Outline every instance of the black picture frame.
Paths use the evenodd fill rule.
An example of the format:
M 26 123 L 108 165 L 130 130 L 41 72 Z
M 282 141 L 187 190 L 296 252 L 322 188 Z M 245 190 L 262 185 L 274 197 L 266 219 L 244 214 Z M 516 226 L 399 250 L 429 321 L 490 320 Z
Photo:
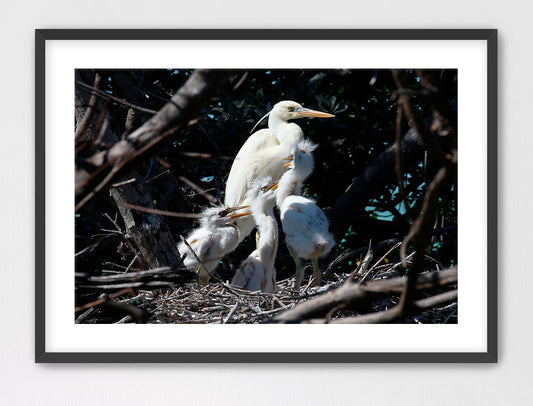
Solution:
M 36 145 L 35 158 L 35 214 L 36 222 L 35 259 L 35 363 L 133 363 L 342 363 L 397 363 L 401 362 L 418 363 L 497 363 L 498 345 L 497 244 L 497 196 L 498 192 L 497 177 L 497 131 L 498 127 L 497 80 L 498 67 L 497 44 L 497 29 L 463 29 L 457 30 L 425 29 L 421 30 L 413 29 L 313 29 L 299 30 L 201 29 L 166 29 L 156 30 L 118 29 L 92 30 L 88 29 L 36 29 L 35 34 L 35 141 Z M 200 40 L 379 40 L 486 40 L 487 70 L 487 202 L 487 334 L 486 352 L 401 353 L 387 352 L 341 353 L 336 352 L 302 353 L 263 353 L 255 352 L 239 353 L 192 352 L 172 353 L 150 352 L 96 353 L 50 352 L 46 350 L 45 285 L 45 265 L 46 252 L 45 229 L 45 195 L 46 191 L 45 174 L 45 93 L 45 66 L 47 41 L 56 40 Z

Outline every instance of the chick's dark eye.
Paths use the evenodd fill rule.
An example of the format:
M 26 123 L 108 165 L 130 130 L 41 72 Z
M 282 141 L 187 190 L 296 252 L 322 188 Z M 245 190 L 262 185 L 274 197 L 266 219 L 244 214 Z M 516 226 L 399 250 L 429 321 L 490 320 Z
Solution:
M 288 112 L 294 112 L 295 108 L 296 107 L 288 107 Z

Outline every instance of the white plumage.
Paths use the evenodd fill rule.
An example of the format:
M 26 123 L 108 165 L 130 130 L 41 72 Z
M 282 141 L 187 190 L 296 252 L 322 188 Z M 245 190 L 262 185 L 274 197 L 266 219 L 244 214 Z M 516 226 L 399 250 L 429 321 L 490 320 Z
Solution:
M 210 272 L 214 270 L 222 258 L 237 247 L 240 240 L 239 230 L 235 223 L 237 219 L 252 213 L 232 214 L 238 210 L 245 209 L 241 206 L 234 208 L 230 208 L 222 206 L 217 206 L 203 210 L 200 222 L 200 227 L 192 231 L 185 239 L 189 246 L 182 241 L 178 245 L 178 249 L 181 255 L 187 254 L 184 260 L 185 267 L 198 273 L 203 283 L 208 283 Z
M 255 180 L 268 176 L 274 181 L 278 181 L 285 171 L 283 158 L 290 154 L 291 149 L 304 139 L 302 130 L 296 123 L 289 123 L 290 120 L 306 117 L 335 117 L 331 114 L 307 109 L 293 101 L 283 101 L 276 104 L 272 110 L 264 117 L 268 116 L 268 129 L 262 129 L 252 134 L 243 145 L 234 160 L 227 182 L 225 193 L 225 202 L 227 206 L 247 205 L 251 203 L 245 196 Z M 254 229 L 254 220 L 249 217 L 244 217 L 236 222 L 240 232 L 241 241 Z
M 299 143 L 297 147 L 293 148 L 290 169 L 282 177 L 278 184 L 277 191 L 277 204 L 280 209 L 280 216 L 287 245 L 294 259 L 297 266 L 296 272 L 295 289 L 299 289 L 303 277 L 304 271 L 299 258 L 312 259 L 313 263 L 315 284 L 320 284 L 321 274 L 318 265 L 318 257 L 328 254 L 334 244 L 333 235 L 328 231 L 329 224 L 324 213 L 316 204 L 314 200 L 300 196 L 303 181 L 312 173 L 314 166 L 312 152 L 317 146 L 306 140 Z
M 247 196 L 252 201 L 251 210 L 253 218 L 258 229 L 257 248 L 245 259 L 236 273 L 232 281 L 233 285 L 240 286 L 251 291 L 256 291 L 260 290 L 267 293 L 274 293 L 276 286 L 276 274 L 274 263 L 278 246 L 278 226 L 274 216 L 273 209 L 275 202 L 275 194 L 274 190 L 268 190 L 262 191 L 261 186 L 270 184 L 272 179 L 268 178 L 263 181 L 254 183 Z

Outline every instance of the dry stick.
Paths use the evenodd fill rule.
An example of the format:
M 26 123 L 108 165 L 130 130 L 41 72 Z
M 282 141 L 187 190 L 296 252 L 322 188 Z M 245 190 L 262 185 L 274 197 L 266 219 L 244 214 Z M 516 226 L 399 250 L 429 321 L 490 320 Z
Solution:
M 401 242 L 398 242 L 383 255 L 369 270 L 369 272 L 370 272 L 378 266 L 390 253 L 401 245 Z
M 367 271 L 359 281 L 359 283 L 363 283 L 366 279 L 376 267 L 378 265 L 395 249 L 400 245 L 401 245 L 401 243 L 397 243 L 384 255 Z
M 373 251 L 369 248 L 371 247 L 371 243 L 370 241 L 369 247 L 367 253 L 363 259 L 352 273 L 349 275 L 348 280 L 353 281 L 354 278 L 356 274 L 365 272 L 373 258 Z
M 88 318 L 94 312 L 96 308 L 95 307 L 91 307 L 93 308 L 90 308 L 84 312 L 75 320 L 75 324 L 80 324 Z M 101 296 L 105 296 L 103 293 Z
M 155 209 L 148 208 L 144 207 L 123 202 L 117 202 L 117 205 L 123 207 L 144 212 L 166 216 L 185 218 L 198 218 L 203 217 L 199 214 L 189 213 L 174 212 Z
M 82 120 L 75 134 L 75 139 L 76 145 L 80 140 L 86 133 L 92 120 L 95 113 L 95 107 L 97 103 L 97 98 L 95 93 L 93 93 L 89 101 L 89 104 Z M 94 85 L 94 89 L 98 89 L 100 87 L 101 77 L 97 72 L 95 78 Z
M 162 176 L 167 175 L 171 173 L 171 171 L 167 169 L 163 172 L 160 173 L 145 181 L 145 183 L 149 183 L 154 181 L 156 179 Z M 155 157 L 155 159 L 159 161 L 158 157 Z
M 138 179 L 134 178 L 131 178 L 131 179 L 121 182 L 110 185 L 110 188 L 116 188 L 129 184 L 133 183 Z
M 286 310 L 289 308 L 282 302 L 281 302 L 279 298 L 274 294 L 272 296 L 273 302 L 275 302 L 279 305 L 284 309 Z
M 134 320 L 132 319 L 134 318 L 130 315 L 128 315 L 124 317 L 118 321 L 112 324 L 123 324 L 127 322 L 128 321 Z
M 177 178 L 182 182 L 186 184 L 201 195 L 203 197 L 210 202 L 215 204 L 219 203 L 218 199 L 205 191 L 204 189 L 197 185 L 193 182 L 183 176 L 178 176 Z
M 134 293 L 134 292 L 131 288 L 127 288 L 120 291 L 110 295 L 105 295 L 101 298 L 97 300 L 75 308 L 75 312 L 77 312 L 81 311 L 95 307 L 115 298 L 123 295 L 127 293 L 135 294 Z
M 237 301 L 233 308 L 230 311 L 226 318 L 225 319 L 224 318 L 222 323 L 225 324 L 229 322 L 233 317 L 240 306 L 241 305 L 240 301 Z
M 126 268 L 123 273 L 128 273 L 131 268 L 137 260 L 140 260 L 139 256 L 136 252 L 132 260 Z
M 234 160 L 234 157 L 227 156 L 223 155 L 215 155 L 207 153 L 193 152 L 177 152 L 178 155 L 190 158 L 199 159 L 211 159 L 230 160 Z

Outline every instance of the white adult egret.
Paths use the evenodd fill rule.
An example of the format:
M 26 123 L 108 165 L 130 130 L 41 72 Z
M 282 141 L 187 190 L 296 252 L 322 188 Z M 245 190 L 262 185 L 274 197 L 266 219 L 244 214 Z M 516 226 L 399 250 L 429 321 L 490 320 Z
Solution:
M 278 181 L 285 170 L 283 158 L 289 155 L 292 147 L 304 139 L 303 131 L 297 124 L 289 122 L 290 120 L 307 117 L 321 117 L 325 118 L 334 117 L 334 115 L 305 108 L 293 101 L 281 101 L 275 105 L 273 109 L 262 118 L 260 122 L 268 116 L 268 129 L 262 129 L 252 134 L 243 145 L 234 160 L 227 182 L 225 193 L 225 204 L 231 207 L 241 205 L 250 205 L 250 201 L 246 199 L 246 194 L 250 188 L 253 181 L 266 176 L 272 177 L 272 181 Z M 244 239 L 254 228 L 254 220 L 248 216 L 236 221 L 240 231 L 240 238 Z
M 329 224 L 324 213 L 316 204 L 314 200 L 300 196 L 303 181 L 311 174 L 314 168 L 314 162 L 312 154 L 317 145 L 305 139 L 292 149 L 292 161 L 288 164 L 290 169 L 282 176 L 277 186 L 277 204 L 280 209 L 280 216 L 287 246 L 296 264 L 296 276 L 294 288 L 299 290 L 304 274 L 304 270 L 299 258 L 312 259 L 313 263 L 313 276 L 315 285 L 320 284 L 321 274 L 318 264 L 318 257 L 328 254 L 335 242 L 332 234 L 328 231 Z
M 278 226 L 274 216 L 273 209 L 275 202 L 275 191 L 268 188 L 263 192 L 261 186 L 267 185 L 271 183 L 271 178 L 267 178 L 268 181 L 254 183 L 246 196 L 252 201 L 251 208 L 252 215 L 258 230 L 257 248 L 245 259 L 236 273 L 232 281 L 233 285 L 240 286 L 251 291 L 255 291 L 260 290 L 267 293 L 274 293 L 276 286 L 276 274 L 274 263 L 278 246 Z
M 230 208 L 222 206 L 218 206 L 205 209 L 200 220 L 200 226 L 194 230 L 185 238 L 186 243 L 182 241 L 177 247 L 181 255 L 187 254 L 184 260 L 184 266 L 189 269 L 197 272 L 200 276 L 202 283 L 208 283 L 210 272 L 214 270 L 223 256 L 232 251 L 237 247 L 240 240 L 239 230 L 235 223 L 237 219 L 251 214 L 250 212 L 235 214 L 236 211 L 246 208 L 246 206 L 242 206 Z

